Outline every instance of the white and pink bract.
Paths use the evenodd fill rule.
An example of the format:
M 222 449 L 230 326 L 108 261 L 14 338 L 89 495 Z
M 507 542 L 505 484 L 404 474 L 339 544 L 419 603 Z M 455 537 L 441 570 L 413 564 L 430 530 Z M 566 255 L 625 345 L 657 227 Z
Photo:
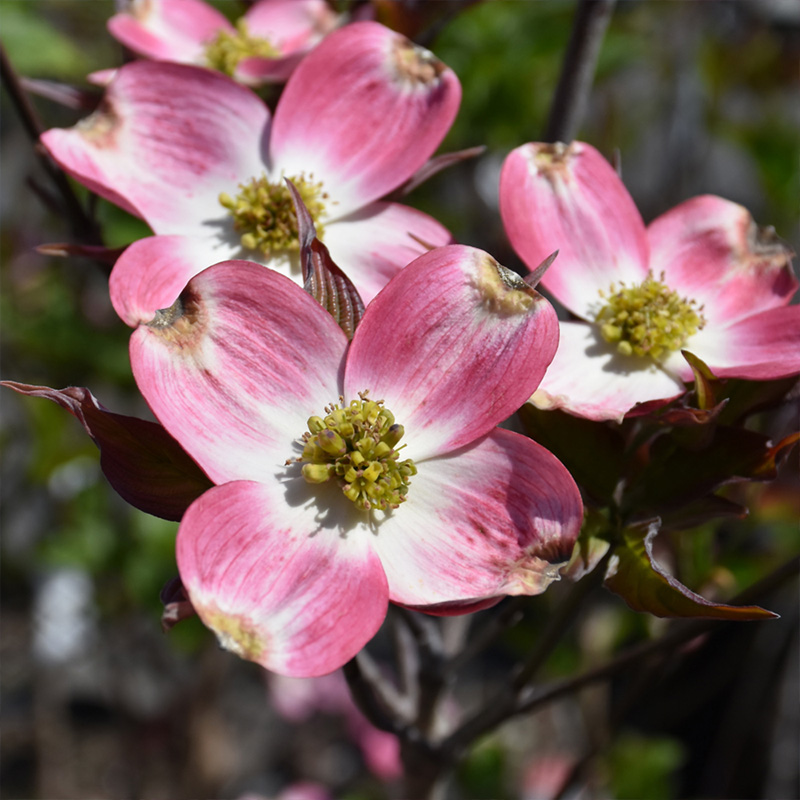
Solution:
M 557 408 L 595 420 L 620 420 L 638 404 L 666 401 L 683 393 L 694 375 L 679 349 L 689 351 L 704 361 L 716 376 L 770 381 L 800 372 L 800 307 L 788 305 L 798 285 L 790 267 L 791 252 L 771 232 L 758 229 L 746 208 L 715 196 L 699 196 L 678 205 L 645 227 L 637 208 L 612 166 L 590 145 L 576 141 L 572 145 L 528 143 L 510 153 L 501 173 L 500 197 L 503 222 L 512 245 L 531 270 L 556 249 L 560 253 L 542 280 L 542 286 L 582 321 L 562 322 L 559 350 L 533 400 L 541 408 Z M 681 348 L 657 358 L 623 354 L 601 335 L 597 315 L 613 286 L 639 287 L 649 274 L 681 298 L 692 302 L 704 319 L 703 327 L 687 337 Z
M 108 29 L 117 40 L 137 54 L 149 59 L 204 66 L 208 65 L 207 48 L 222 32 L 235 37 L 237 30 L 222 13 L 201 0 L 131 0 L 127 7 L 109 19 Z M 269 49 L 275 53 L 273 57 L 248 56 L 238 61 L 233 72 L 233 78 L 249 85 L 285 81 L 303 57 L 341 22 L 325 0 L 259 0 L 247 9 L 242 18 L 249 35 L 268 43 Z
M 306 58 L 289 80 L 273 118 L 264 102 L 250 90 L 213 71 L 169 63 L 139 62 L 120 68 L 97 112 L 71 129 L 50 129 L 41 139 L 54 158 L 71 175 L 97 193 L 145 220 L 157 235 L 133 242 L 117 261 L 110 280 L 111 301 L 122 319 L 131 326 L 151 320 L 156 310 L 170 306 L 191 277 L 211 263 L 234 258 L 258 261 L 302 283 L 300 260 L 284 250 L 266 252 L 245 247 L 220 196 L 235 195 L 241 186 L 265 176 L 273 185 L 283 187 L 284 178 L 313 180 L 324 195 L 316 221 L 319 236 L 367 303 L 397 271 L 430 247 L 450 243 L 450 232 L 429 216 L 402 204 L 379 200 L 411 177 L 426 162 L 445 136 L 457 113 L 462 90 L 454 73 L 427 51 L 377 23 L 361 21 L 334 32 Z
M 329 314 L 287 277 L 248 262 L 224 262 L 193 277 L 175 307 L 136 329 L 131 340 L 131 362 L 138 386 L 159 420 L 217 485 L 191 504 L 178 528 L 177 559 L 183 583 L 197 612 L 225 647 L 281 675 L 314 676 L 331 672 L 353 657 L 379 629 L 390 602 L 439 614 L 457 614 L 492 605 L 503 596 L 544 592 L 570 556 L 582 522 L 582 501 L 572 477 L 555 457 L 527 437 L 496 427 L 532 394 L 555 352 L 559 327 L 551 304 L 481 251 L 454 245 L 425 254 L 401 271 L 368 306 L 351 344 Z M 416 465 L 405 500 L 386 510 L 360 507 L 345 495 L 338 479 L 309 483 L 297 462 L 311 419 L 335 402 L 350 403 L 365 393 L 383 402 L 403 429 L 401 455 Z

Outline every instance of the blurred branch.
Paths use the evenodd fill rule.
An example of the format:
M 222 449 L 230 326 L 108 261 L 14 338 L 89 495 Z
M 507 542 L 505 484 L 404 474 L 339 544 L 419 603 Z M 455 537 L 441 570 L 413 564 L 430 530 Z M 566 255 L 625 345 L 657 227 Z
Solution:
M 525 598 L 520 596 L 507 599 L 500 608 L 468 641 L 463 650 L 455 655 L 448 664 L 450 672 L 456 672 L 466 663 L 485 649 L 507 630 L 520 622 L 524 614 L 523 607 Z
M 0 42 L 0 76 L 8 94 L 21 119 L 24 129 L 33 142 L 36 155 L 62 199 L 62 209 L 75 236 L 84 243 L 102 245 L 102 239 L 96 224 L 87 213 L 74 192 L 62 170 L 58 168 L 42 148 L 39 142 L 43 127 L 34 108 L 30 102 L 18 76 L 13 68 L 4 48 Z
M 354 702 L 369 721 L 377 728 L 401 736 L 408 725 L 410 714 L 404 699 L 381 673 L 378 667 L 366 651 L 363 650 L 343 666 L 343 671 Z
M 544 136 L 546 142 L 562 141 L 568 143 L 574 139 L 584 114 L 595 71 L 600 49 L 616 0 L 579 0 L 571 35 L 558 84 L 553 99 Z
M 507 695 L 503 698 L 498 698 L 469 720 L 442 743 L 442 750 L 451 757 L 462 751 L 478 738 L 514 716 L 530 712 L 563 696 L 569 695 L 586 686 L 610 678 L 633 664 L 647 661 L 654 657 L 673 653 L 676 647 L 722 624 L 732 624 L 708 619 L 679 620 L 671 632 L 654 641 L 643 643 L 626 651 L 604 665 L 587 671 L 577 676 L 553 683 L 535 690 L 529 690 L 516 696 Z M 732 599 L 731 604 L 749 604 L 770 593 L 796 576 L 800 573 L 800 555 L 794 557 Z
M 695 620 L 685 623 L 679 628 L 656 642 L 648 643 L 662 657 L 654 658 L 636 674 L 633 682 L 619 701 L 610 721 L 611 731 L 618 729 L 628 712 L 645 696 L 653 691 L 654 685 L 669 665 L 669 660 L 681 657 L 677 645 L 713 629 L 720 630 L 712 621 Z M 774 571 L 740 593 L 732 600 L 737 604 L 746 604 L 761 600 L 771 594 L 800 573 L 800 556 L 796 556 L 780 566 Z M 604 749 L 598 744 L 592 744 L 571 768 L 552 800 L 559 800 L 569 793 L 589 765 Z M 616 660 L 609 663 L 608 667 L 615 665 Z

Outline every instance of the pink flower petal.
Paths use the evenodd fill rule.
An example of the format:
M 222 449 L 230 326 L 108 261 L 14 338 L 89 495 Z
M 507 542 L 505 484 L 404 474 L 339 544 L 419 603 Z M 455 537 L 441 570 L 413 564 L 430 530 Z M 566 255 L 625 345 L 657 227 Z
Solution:
M 426 51 L 377 23 L 359 21 L 329 35 L 302 62 L 289 81 L 277 109 L 270 148 L 271 162 L 288 176 L 305 172 L 322 182 L 336 204 L 329 209 L 332 216 L 342 216 L 389 192 L 414 174 L 437 148 L 455 117 L 460 101 L 460 86 L 454 73 Z
M 232 248 L 222 246 L 214 239 L 183 236 L 155 236 L 141 239 L 131 244 L 116 261 L 109 280 L 109 288 L 112 304 L 122 320 L 132 327 L 150 322 L 159 309 L 169 308 L 176 300 L 190 279 L 214 262 L 230 258 Z
M 251 6 L 244 15 L 251 35 L 265 38 L 278 48 L 284 54 L 308 50 L 337 26 L 338 17 L 324 0 L 260 0 Z
M 387 572 L 390 600 L 403 605 L 420 607 L 474 600 L 508 594 L 538 594 L 559 577 L 558 566 L 568 562 L 582 522 L 583 510 L 578 488 L 564 466 L 552 454 L 526 437 L 498 428 L 478 443 L 446 456 L 417 463 L 418 473 L 411 481 L 407 501 L 376 529 L 375 545 Z
M 590 145 L 575 141 L 571 145 L 530 143 L 516 149 L 506 158 L 500 177 L 500 207 L 504 225 L 511 244 L 531 270 L 558 249 L 558 256 L 542 280 L 542 285 L 575 314 L 591 320 L 598 303 L 600 290 L 608 290 L 612 282 L 638 283 L 646 276 L 648 265 L 648 248 L 643 221 L 633 201 L 612 166 Z
M 287 278 L 251 262 L 231 261 L 209 268 L 191 280 L 181 298 L 181 305 L 159 315 L 151 324 L 138 327 L 131 339 L 131 363 L 138 387 L 159 420 L 217 484 L 239 478 L 272 480 L 285 473 L 284 461 L 299 455 L 298 440 L 306 430 L 307 420 L 340 395 L 340 374 L 348 339 L 330 316 L 309 296 Z
M 120 68 L 99 109 L 72 129 L 52 129 L 41 136 L 43 142 L 57 162 L 76 179 L 105 198 L 144 218 L 156 233 L 214 234 L 216 225 L 228 226 L 228 213 L 218 201 L 219 192 L 235 192 L 239 183 L 264 171 L 260 146 L 268 134 L 269 112 L 260 99 L 248 89 L 213 71 L 176 64 L 142 61 Z
M 282 485 L 239 481 L 216 487 L 203 495 L 188 510 L 179 529 L 176 551 L 182 581 L 199 616 L 215 633 L 224 647 L 277 673 L 301 677 L 321 675 L 336 670 L 356 654 L 378 630 L 387 612 L 387 583 L 382 567 L 371 547 L 369 532 L 365 529 L 342 534 L 335 522 L 320 520 L 316 506 L 293 505 L 284 497 Z
M 432 248 L 452 243 L 452 235 L 433 218 L 417 210 L 401 204 L 379 202 L 370 205 L 325 227 L 323 238 L 335 262 L 342 268 L 357 287 L 364 302 L 368 303 L 402 267 Z
M 457 245 L 435 249 L 409 264 L 369 305 L 350 347 L 345 374 L 345 396 L 350 398 L 367 389 L 374 399 L 383 399 L 405 430 L 408 456 L 415 459 L 446 453 L 478 439 L 519 408 L 536 388 L 557 347 L 558 325 L 555 313 L 547 301 L 481 250 Z
M 156 236 L 138 240 L 128 247 L 118 259 L 111 274 L 109 287 L 112 303 L 119 316 L 132 327 L 149 322 L 157 310 L 171 306 L 190 279 L 214 262 L 238 258 L 244 258 L 266 265 L 302 285 L 302 272 L 297 262 L 281 253 L 272 258 L 265 257 L 260 252 L 246 251 L 232 237 L 192 236 Z M 336 264 L 344 268 L 365 302 L 369 302 L 401 268 L 428 249 L 427 245 L 437 246 L 447 244 L 452 238 L 448 231 L 432 218 L 412 208 L 398 204 L 374 203 L 363 210 L 325 226 L 324 239 Z
M 704 329 L 689 340 L 684 347 L 706 362 L 716 376 L 727 378 L 744 378 L 754 380 L 773 380 L 800 373 L 800 306 L 795 305 L 767 310 L 741 320 L 729 326 Z M 690 373 L 685 378 L 691 380 Z
M 108 22 L 108 30 L 121 43 L 138 54 L 152 59 L 203 64 L 203 43 L 212 38 L 221 29 L 234 29 L 222 14 L 202 0 L 134 0 L 126 10 L 112 16 Z
M 532 400 L 537 407 L 545 409 L 560 408 L 572 414 L 594 420 L 621 420 L 636 404 L 657 400 L 666 401 L 683 393 L 684 387 L 678 379 L 648 359 L 633 356 L 627 357 L 621 355 L 598 335 L 596 327 L 582 323 L 560 322 L 559 348 Z
M 785 305 L 799 287 L 791 268 L 791 251 L 777 240 L 771 231 L 759 230 L 748 211 L 739 205 L 715 196 L 700 196 L 682 203 L 656 219 L 647 229 L 651 250 L 651 267 L 656 278 L 663 270 L 669 287 L 705 305 L 704 316 L 708 322 L 729 324 L 760 311 Z

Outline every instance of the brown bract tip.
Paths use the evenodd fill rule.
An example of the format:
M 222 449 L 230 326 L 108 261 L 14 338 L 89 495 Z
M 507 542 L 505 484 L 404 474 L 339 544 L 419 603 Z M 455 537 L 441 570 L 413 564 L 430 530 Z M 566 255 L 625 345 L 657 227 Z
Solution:
M 516 273 L 500 264 L 488 255 L 483 260 L 475 285 L 482 299 L 484 306 L 494 313 L 504 316 L 527 313 L 540 295 L 532 288 Z
M 182 346 L 186 346 L 197 340 L 204 333 L 206 316 L 199 298 L 187 289 L 170 307 L 157 310 L 152 320 L 146 326 L 162 338 Z
M 93 113 L 77 123 L 76 128 L 84 138 L 90 141 L 97 147 L 111 146 L 114 141 L 116 131 L 120 124 L 120 119 L 110 103 L 104 99 Z
M 422 47 L 417 45 L 401 36 L 395 43 L 393 49 L 393 62 L 398 78 L 402 81 L 417 86 L 433 86 L 437 84 L 446 67 L 434 54 Z
M 751 220 L 748 228 L 747 237 L 748 247 L 754 255 L 771 259 L 789 261 L 796 253 L 778 236 L 773 226 L 759 226 Z

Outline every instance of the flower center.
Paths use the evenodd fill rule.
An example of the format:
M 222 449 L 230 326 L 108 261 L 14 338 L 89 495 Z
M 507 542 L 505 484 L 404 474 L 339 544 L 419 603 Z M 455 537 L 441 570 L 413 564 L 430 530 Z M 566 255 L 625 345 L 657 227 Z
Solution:
M 339 397 L 339 403 L 325 407 L 326 417 L 312 416 L 308 421 L 308 431 L 302 436 L 303 454 L 296 461 L 302 463 L 302 475 L 309 484 L 320 484 L 335 479 L 340 484 L 343 494 L 359 508 L 385 510 L 397 507 L 406 499 L 410 478 L 418 472 L 411 458 L 400 462 L 397 445 L 404 434 L 403 426 L 395 422 L 394 415 L 379 401 L 368 400 L 368 391 L 359 393 L 359 398 L 345 406 L 343 397 Z
M 249 35 L 246 21 L 240 18 L 236 24 L 236 31 L 232 32 L 224 29 L 219 31 L 214 38 L 205 45 L 205 56 L 207 64 L 210 68 L 218 70 L 232 77 L 239 62 L 243 59 L 249 57 L 276 58 L 280 56 L 280 51 L 266 39 Z
M 263 175 L 244 184 L 239 184 L 239 193 L 234 197 L 222 192 L 218 199 L 233 217 L 235 230 L 241 234 L 241 244 L 245 249 L 262 251 L 265 255 L 282 250 L 299 251 L 297 219 L 291 195 L 283 180 L 273 183 Z M 311 174 L 308 179 L 302 174 L 291 179 L 314 220 L 318 238 L 322 237 L 323 229 L 319 221 L 325 210 L 325 201 L 329 195 L 323 191 L 321 182 L 314 182 Z
M 649 356 L 658 360 L 670 352 L 680 349 L 688 339 L 705 325 L 701 307 L 697 308 L 694 300 L 681 297 L 664 283 L 664 273 L 656 281 L 650 272 L 642 284 L 626 287 L 624 283 L 611 285 L 609 293 L 600 292 L 606 303 L 597 314 L 596 318 L 605 341 L 616 344 L 618 352 L 624 355 Z

